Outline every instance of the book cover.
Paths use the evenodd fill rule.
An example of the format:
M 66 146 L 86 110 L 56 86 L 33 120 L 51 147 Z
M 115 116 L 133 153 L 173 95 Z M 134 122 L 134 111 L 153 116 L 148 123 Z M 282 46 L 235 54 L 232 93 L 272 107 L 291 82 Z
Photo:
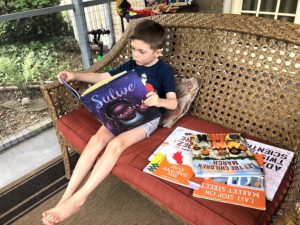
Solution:
M 253 153 L 258 153 L 263 154 L 264 158 L 264 166 L 266 197 L 267 199 L 272 201 L 281 182 L 285 174 L 293 159 L 294 153 L 288 150 L 269 145 L 258 142 L 252 140 L 246 139 L 248 145 L 250 149 Z
M 196 177 L 211 177 L 234 176 L 241 176 L 262 175 L 262 171 L 252 153 L 248 147 L 246 143 L 244 138 L 238 133 L 228 133 L 224 134 L 210 134 L 190 135 L 191 142 L 190 149 L 192 150 L 193 162 L 193 167 Z
M 198 190 L 193 190 L 193 196 L 195 197 L 207 199 L 241 206 L 264 210 L 266 209 L 266 205 L 265 192 L 263 185 L 264 181 L 263 177 L 255 176 L 257 177 L 247 177 L 239 176 L 237 177 L 229 177 L 203 178 L 199 178 L 202 180 L 199 182 L 200 186 Z
M 179 147 L 174 146 L 164 142 L 159 146 L 159 150 L 148 164 L 143 170 L 145 172 L 152 175 L 171 182 L 190 188 L 195 189 L 199 188 L 199 184 L 198 184 L 190 180 L 194 177 L 194 173 L 192 167 L 192 158 L 190 150 Z
M 134 70 L 129 72 L 125 72 L 108 78 L 90 87 L 81 95 L 67 83 L 63 81 L 63 82 L 66 87 L 77 99 L 81 101 L 88 110 L 95 115 L 98 120 L 115 135 L 117 135 L 125 131 L 129 130 L 152 120 L 161 116 L 158 107 L 147 107 L 143 102 L 146 98 L 147 91 L 141 80 Z
M 258 175 L 256 176 L 236 176 L 205 178 L 196 178 L 199 180 L 195 181 L 200 184 L 199 189 L 193 191 L 193 196 L 195 197 L 233 204 L 262 210 L 266 210 L 266 199 L 265 182 L 264 175 Z M 255 159 L 257 160 L 258 164 L 262 170 L 264 165 L 263 158 L 263 154 L 254 154 Z
M 190 129 L 179 126 L 177 126 L 172 132 L 164 141 L 164 143 L 177 147 L 181 148 L 185 150 L 188 150 L 190 145 L 190 135 L 193 134 L 203 134 L 203 133 Z M 161 149 L 159 146 L 148 158 L 148 159 L 150 162 L 153 158 Z

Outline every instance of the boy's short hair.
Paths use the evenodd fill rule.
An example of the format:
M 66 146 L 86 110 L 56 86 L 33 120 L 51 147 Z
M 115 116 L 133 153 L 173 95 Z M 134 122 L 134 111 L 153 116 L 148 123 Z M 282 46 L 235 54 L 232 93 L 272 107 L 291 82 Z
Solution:
M 148 19 L 141 21 L 134 29 L 130 37 L 131 40 L 135 40 L 135 39 L 143 41 L 148 44 L 150 45 L 151 49 L 155 50 L 160 49 L 162 49 L 164 44 L 165 38 L 165 31 L 162 25 L 152 20 Z

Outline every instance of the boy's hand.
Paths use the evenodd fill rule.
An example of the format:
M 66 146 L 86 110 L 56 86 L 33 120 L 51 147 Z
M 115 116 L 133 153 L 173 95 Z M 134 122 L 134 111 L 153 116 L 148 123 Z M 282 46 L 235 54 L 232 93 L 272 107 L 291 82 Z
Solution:
M 156 92 L 151 92 L 153 91 L 149 92 L 148 92 L 146 96 L 147 98 L 144 102 L 145 105 L 148 106 L 154 106 L 159 107 L 159 101 L 160 99 Z
M 61 79 L 66 80 L 64 81 L 69 82 L 75 80 L 76 80 L 76 74 L 68 71 L 62 71 L 58 73 L 57 77 L 60 83 L 62 83 Z

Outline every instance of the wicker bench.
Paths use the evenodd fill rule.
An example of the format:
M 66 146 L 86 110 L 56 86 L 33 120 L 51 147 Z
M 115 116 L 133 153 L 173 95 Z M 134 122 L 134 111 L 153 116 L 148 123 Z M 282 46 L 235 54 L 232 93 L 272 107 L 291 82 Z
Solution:
M 160 128 L 149 138 L 127 149 L 121 157 L 111 173 L 116 176 L 184 220 L 191 224 L 254 224 L 300 224 L 299 205 L 300 170 L 299 166 L 300 136 L 300 26 L 286 22 L 274 21 L 261 18 L 234 15 L 218 14 L 202 14 L 174 14 L 158 16 L 152 19 L 158 21 L 166 27 L 167 37 L 163 58 L 172 65 L 176 73 L 181 76 L 202 78 L 204 82 L 189 111 L 189 115 L 185 116 L 175 124 L 206 132 L 218 132 L 234 130 L 272 144 L 295 151 L 295 156 L 292 167 L 287 173 L 277 194 L 272 202 L 268 202 L 266 211 L 262 211 L 200 199 L 193 198 L 190 190 L 161 180 L 143 173 L 142 169 L 147 163 L 147 158 L 151 153 L 174 128 Z M 42 87 L 44 97 L 47 102 L 58 136 L 66 171 L 66 176 L 70 177 L 69 151 L 72 149 L 81 152 L 92 134 L 101 126 L 57 81 Z M 122 38 L 106 56 L 104 60 L 92 66 L 88 71 L 102 71 L 107 67 L 113 68 L 128 60 L 130 56 L 129 34 L 137 21 L 132 21 Z M 73 85 L 80 91 L 86 90 L 87 84 L 73 82 Z

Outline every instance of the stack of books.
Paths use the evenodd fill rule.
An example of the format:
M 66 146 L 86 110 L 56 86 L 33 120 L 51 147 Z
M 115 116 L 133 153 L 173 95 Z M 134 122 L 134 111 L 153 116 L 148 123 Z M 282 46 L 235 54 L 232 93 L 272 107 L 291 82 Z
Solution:
M 193 191 L 193 196 L 203 198 L 239 205 L 265 210 L 266 205 L 264 184 L 263 163 L 263 159 L 262 155 L 254 155 L 247 146 L 245 139 L 239 133 L 228 133 L 226 134 L 205 134 L 191 135 L 191 143 L 190 148 L 192 151 L 194 172 L 196 177 L 202 178 L 200 188 Z
M 171 182 L 193 189 L 193 197 L 208 199 L 262 210 L 266 210 L 266 199 L 272 200 L 293 157 L 293 152 L 287 150 L 264 144 L 243 138 L 241 134 L 237 133 L 215 134 L 206 134 L 193 130 L 178 126 L 150 156 L 148 165 L 144 168 L 144 172 Z

